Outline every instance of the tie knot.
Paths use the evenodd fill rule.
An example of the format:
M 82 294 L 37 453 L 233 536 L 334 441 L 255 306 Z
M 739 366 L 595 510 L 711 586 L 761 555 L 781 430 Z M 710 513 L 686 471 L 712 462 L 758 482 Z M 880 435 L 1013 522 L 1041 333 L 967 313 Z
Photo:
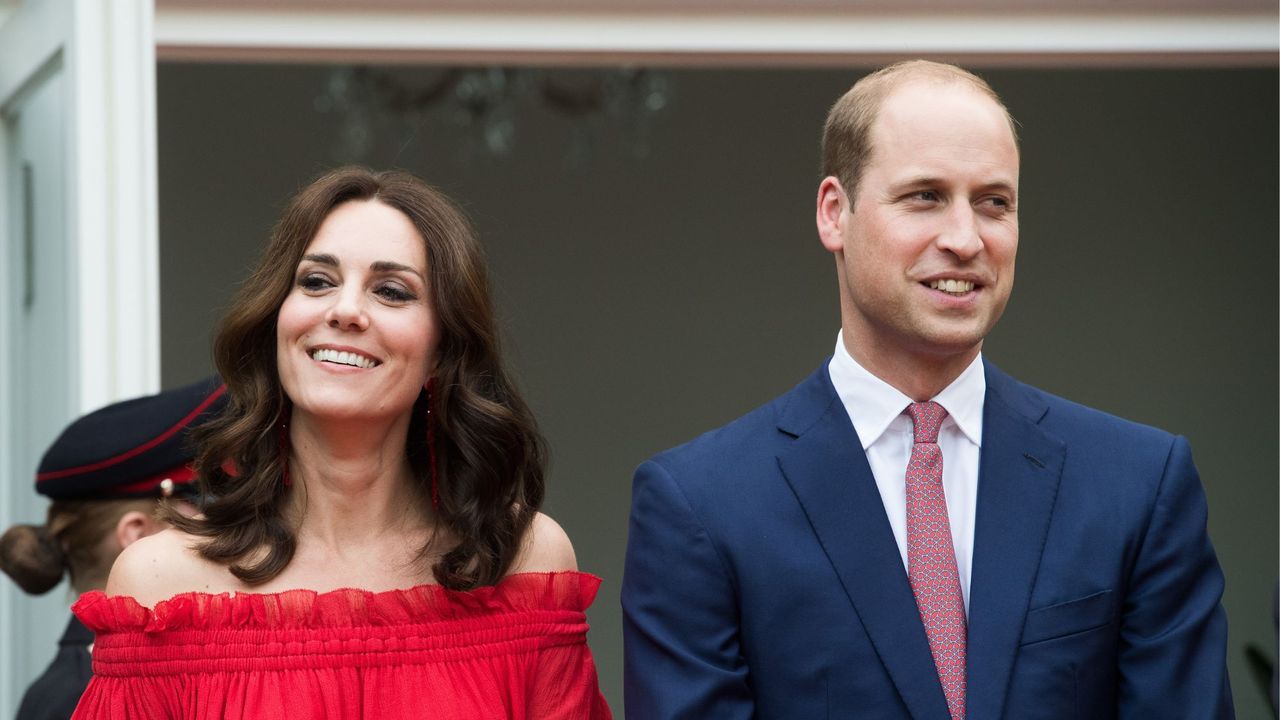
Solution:
M 937 443 L 938 435 L 941 424 L 947 415 L 947 411 L 938 403 L 930 401 L 922 403 L 913 403 L 907 407 L 907 412 L 914 423 L 914 443 Z

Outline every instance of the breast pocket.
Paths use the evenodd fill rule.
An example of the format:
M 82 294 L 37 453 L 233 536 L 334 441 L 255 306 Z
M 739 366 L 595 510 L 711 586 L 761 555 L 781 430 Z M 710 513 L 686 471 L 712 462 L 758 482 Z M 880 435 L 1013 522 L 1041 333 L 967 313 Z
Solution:
M 1031 720 L 1098 719 L 1114 715 L 1116 633 L 1115 594 L 1107 590 L 1076 599 L 1030 610 L 1027 614 L 1007 697 L 1005 717 Z
M 1023 646 L 1069 636 L 1102 627 L 1111 623 L 1114 615 L 1112 590 L 1106 590 L 1084 597 L 1027 611 L 1021 642 Z

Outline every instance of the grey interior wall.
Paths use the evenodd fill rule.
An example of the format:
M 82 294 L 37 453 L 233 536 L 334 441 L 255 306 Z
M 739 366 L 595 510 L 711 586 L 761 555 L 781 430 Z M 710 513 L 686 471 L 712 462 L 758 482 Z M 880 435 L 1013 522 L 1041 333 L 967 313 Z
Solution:
M 621 633 L 618 600 L 632 469 L 648 455 L 724 422 L 792 386 L 830 353 L 839 319 L 832 261 L 817 242 L 813 226 L 818 131 L 827 107 L 861 71 L 726 70 L 669 72 L 671 102 L 651 128 L 649 157 L 635 159 L 629 135 L 614 121 L 598 123 L 589 157 L 569 163 L 573 125 L 532 103 L 517 107 L 515 150 L 501 161 L 475 151 L 474 137 L 441 115 L 429 116 L 412 131 L 393 124 L 379 126 L 361 160 L 370 165 L 406 167 L 445 189 L 468 209 L 490 253 L 510 359 L 551 443 L 553 458 L 548 508 L 574 539 L 581 566 L 606 580 L 591 614 L 591 638 L 607 697 L 621 711 Z M 1226 571 L 1233 681 L 1240 717 L 1261 717 L 1261 696 L 1242 658 L 1249 642 L 1275 652 L 1270 606 L 1277 575 L 1277 264 L 1277 71 L 1222 70 L 1003 70 L 986 74 L 1020 121 L 1024 152 L 1018 281 L 1009 310 L 987 346 L 987 357 L 1018 377 L 1058 394 L 1190 437 L 1209 497 L 1212 534 Z M 331 70 L 323 67 L 163 65 L 159 68 L 159 93 L 164 385 L 173 386 L 207 372 L 210 329 L 290 193 L 317 172 L 345 160 L 338 115 L 321 110 Z

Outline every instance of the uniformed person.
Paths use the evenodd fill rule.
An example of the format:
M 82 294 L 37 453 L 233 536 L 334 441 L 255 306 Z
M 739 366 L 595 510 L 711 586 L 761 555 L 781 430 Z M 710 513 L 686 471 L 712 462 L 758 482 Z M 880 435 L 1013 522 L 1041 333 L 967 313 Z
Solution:
M 187 432 L 220 411 L 226 389 L 217 378 L 209 378 L 181 388 L 110 405 L 78 419 L 65 429 L 43 456 L 36 477 L 35 490 L 52 500 L 45 525 L 16 525 L 0 536 L 0 568 L 29 594 L 44 594 L 68 575 L 74 596 L 105 586 L 112 563 L 126 545 L 166 527 L 156 516 L 159 499 L 186 504 L 193 513 L 194 472 L 189 464 L 194 458 Z M 18 710 L 17 720 L 69 719 L 90 678 L 92 633 L 72 616 L 52 662 L 27 691 Z

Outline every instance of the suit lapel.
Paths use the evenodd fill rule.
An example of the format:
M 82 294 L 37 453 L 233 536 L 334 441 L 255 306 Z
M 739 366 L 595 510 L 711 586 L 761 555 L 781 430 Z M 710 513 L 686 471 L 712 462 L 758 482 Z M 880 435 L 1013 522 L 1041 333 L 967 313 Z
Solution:
M 1005 374 L 986 363 L 987 384 L 974 541 L 968 635 L 967 683 L 967 715 L 977 718 L 1000 718 L 1057 493 L 1065 451 L 1064 443 L 1043 432 L 1037 424 L 1048 408 Z
M 843 405 L 838 400 L 824 366 L 797 389 L 783 412 L 778 428 L 796 438 L 778 457 L 779 467 L 803 508 L 842 585 L 906 706 L 915 718 L 947 718 L 948 713 L 932 657 L 897 546 L 867 460 Z

